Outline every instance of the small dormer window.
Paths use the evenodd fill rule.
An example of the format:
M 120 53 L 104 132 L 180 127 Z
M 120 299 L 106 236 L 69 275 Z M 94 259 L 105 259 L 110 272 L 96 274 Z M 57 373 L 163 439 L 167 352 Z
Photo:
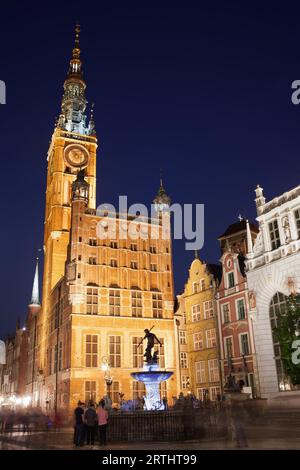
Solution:
M 234 274 L 235 273 L 232 272 L 228 273 L 227 279 L 228 281 L 228 288 L 230 288 L 234 287 L 235 283 Z

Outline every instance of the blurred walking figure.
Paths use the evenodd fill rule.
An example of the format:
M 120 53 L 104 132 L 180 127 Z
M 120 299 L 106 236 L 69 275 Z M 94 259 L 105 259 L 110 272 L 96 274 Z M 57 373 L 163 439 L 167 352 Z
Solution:
M 74 444 L 79 447 L 82 441 L 83 425 L 83 417 L 84 411 L 82 405 L 83 405 L 79 400 L 78 405 L 74 411 L 75 420 L 74 433 Z
M 95 436 L 95 431 L 98 420 L 97 418 L 97 414 L 93 403 L 91 402 L 90 402 L 87 410 L 85 411 L 84 418 L 86 426 L 86 443 L 92 447 L 94 446 Z
M 102 399 L 99 404 L 99 406 L 97 412 L 98 421 L 99 435 L 99 444 L 102 445 L 106 445 L 107 443 L 107 439 L 106 437 L 107 433 L 107 429 L 108 413 L 105 409 L 105 401 Z
M 244 425 L 246 417 L 246 412 L 242 404 L 240 403 L 234 403 L 233 405 L 232 403 L 231 414 L 233 427 L 235 440 L 236 440 L 236 447 L 240 448 L 247 447 L 248 447 L 247 436 L 246 437 L 245 425 Z

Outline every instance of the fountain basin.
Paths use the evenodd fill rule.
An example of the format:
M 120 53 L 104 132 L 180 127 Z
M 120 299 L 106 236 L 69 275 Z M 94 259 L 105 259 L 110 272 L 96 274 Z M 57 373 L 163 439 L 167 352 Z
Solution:
M 144 371 L 140 372 L 136 372 L 130 374 L 136 380 L 140 382 L 147 383 L 159 383 L 167 380 L 173 373 L 174 372 L 162 371 Z
M 143 370 L 139 372 L 132 372 L 131 375 L 134 379 L 145 384 L 146 391 L 146 395 L 144 398 L 145 404 L 144 408 L 149 411 L 160 410 L 165 410 L 165 405 L 160 397 L 160 391 L 159 387 L 160 383 L 166 381 L 174 373 L 170 371 L 159 370 L 158 364 L 145 364 Z

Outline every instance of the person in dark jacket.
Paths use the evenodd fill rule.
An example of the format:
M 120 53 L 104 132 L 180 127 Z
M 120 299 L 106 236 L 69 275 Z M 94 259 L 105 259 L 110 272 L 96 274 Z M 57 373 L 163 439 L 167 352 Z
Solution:
M 84 412 L 83 409 L 82 404 L 79 400 L 78 405 L 74 411 L 75 422 L 74 427 L 74 443 L 76 446 L 80 446 L 82 440 L 83 424 L 83 416 Z
M 91 402 L 90 401 L 89 406 L 84 415 L 84 419 L 86 424 L 86 437 L 87 445 L 91 445 L 92 446 L 94 445 L 95 437 L 95 432 L 97 421 L 97 416 L 95 408 L 93 403 Z

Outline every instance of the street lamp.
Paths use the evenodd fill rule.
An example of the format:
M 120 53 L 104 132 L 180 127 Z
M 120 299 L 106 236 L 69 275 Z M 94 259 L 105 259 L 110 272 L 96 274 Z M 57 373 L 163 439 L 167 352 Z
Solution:
M 106 383 L 107 387 L 107 393 L 110 398 L 111 393 L 110 390 L 111 390 L 110 388 L 113 382 L 112 377 L 110 374 L 110 366 L 108 360 L 109 359 L 105 356 L 103 356 L 102 359 L 101 369 L 103 370 L 104 374 L 104 379 Z

